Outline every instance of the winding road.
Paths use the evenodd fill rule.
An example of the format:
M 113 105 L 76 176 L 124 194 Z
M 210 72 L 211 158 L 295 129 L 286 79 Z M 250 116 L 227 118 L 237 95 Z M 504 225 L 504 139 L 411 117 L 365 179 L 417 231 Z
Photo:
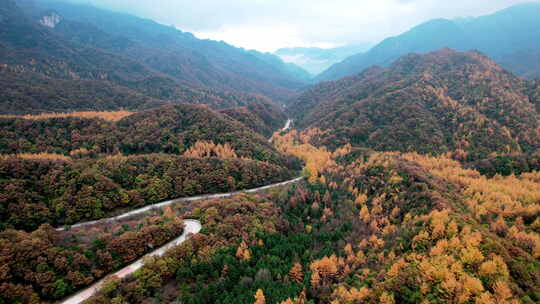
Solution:
M 284 127 L 284 129 L 283 127 L 281 131 L 283 131 L 281 132 L 288 130 L 290 128 L 292 121 L 291 119 L 288 119 Z
M 159 209 L 181 202 L 188 202 L 211 199 L 231 197 L 243 193 L 253 193 L 298 182 L 305 178 L 299 177 L 294 179 L 283 182 L 273 184 L 252 189 L 218 194 L 211 194 L 189 197 L 174 199 L 150 205 L 124 213 L 115 217 L 80 223 L 68 227 L 73 228 L 77 228 L 94 225 L 100 223 L 105 223 L 114 222 L 126 218 L 148 212 L 153 209 Z M 66 229 L 65 227 L 56 228 L 57 231 L 62 231 Z
M 91 285 L 91 286 L 58 303 L 67 304 L 79 304 L 91 297 L 94 293 L 100 289 L 107 278 L 111 276 L 115 276 L 119 278 L 123 278 L 141 268 L 144 264 L 144 259 L 151 256 L 161 256 L 169 249 L 180 244 L 189 239 L 190 235 L 198 233 L 202 227 L 200 222 L 196 220 L 184 220 L 185 226 L 184 231 L 182 235 L 156 250 L 147 254 L 133 263 Z M 210 199 L 231 197 L 243 193 L 254 193 L 298 182 L 304 179 L 304 177 L 299 177 L 294 179 L 257 188 L 247 190 L 218 194 L 204 195 L 171 200 L 148 206 L 128 212 L 118 216 L 97 221 L 85 222 L 70 227 L 79 227 L 90 226 L 99 223 L 116 221 L 120 219 L 147 212 L 154 208 L 162 208 L 180 202 L 186 202 Z M 62 230 L 66 228 L 59 228 L 56 230 Z
M 285 125 L 281 130 L 280 128 L 280 132 L 283 132 L 289 129 L 290 129 L 291 125 L 293 121 L 294 120 L 288 119 Z M 270 143 L 272 143 L 273 139 L 273 134 L 272 137 L 267 141 Z
M 69 297 L 61 302 L 64 304 L 77 304 L 81 303 L 89 298 L 102 287 L 103 283 L 111 276 L 115 276 L 121 279 L 141 268 L 144 264 L 145 259 L 152 256 L 162 256 L 167 250 L 184 242 L 193 234 L 198 233 L 202 228 L 201 223 L 196 220 L 184 220 L 185 225 L 183 234 L 177 238 L 158 249 L 144 256 L 133 263 L 110 275 L 100 280 L 89 287 Z
M 116 272 L 109 275 L 83 290 L 59 302 L 63 304 L 77 304 L 81 303 L 89 298 L 102 287 L 103 283 L 111 276 L 115 276 L 119 278 L 123 278 L 133 273 L 142 267 L 146 258 L 154 256 L 162 256 L 167 250 L 184 242 L 189 239 L 191 235 L 196 234 L 203 228 L 201 224 L 198 220 L 184 219 L 185 226 L 183 234 L 179 237 L 173 240 L 156 250 L 145 255 L 133 263 L 123 268 Z M 294 179 L 252 189 L 225 193 L 204 195 L 174 199 L 151 205 L 127 212 L 117 216 L 105 219 L 80 223 L 70 227 L 75 228 L 89 226 L 99 223 L 105 223 L 117 221 L 121 219 L 144 213 L 154 209 L 159 209 L 180 202 L 188 202 L 211 199 L 231 197 L 243 193 L 254 193 L 269 189 L 283 186 L 301 181 L 305 177 L 299 177 Z M 282 131 L 285 131 L 291 127 L 292 120 L 288 120 Z M 55 229 L 59 231 L 67 229 L 63 227 Z

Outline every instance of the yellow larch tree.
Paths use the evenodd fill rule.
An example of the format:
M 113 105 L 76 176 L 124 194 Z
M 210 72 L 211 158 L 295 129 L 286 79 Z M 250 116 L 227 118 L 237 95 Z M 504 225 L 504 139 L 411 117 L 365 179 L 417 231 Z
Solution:
M 255 297 L 255 301 L 254 304 L 266 304 L 266 302 L 263 290 L 262 289 L 258 289 L 254 297 Z

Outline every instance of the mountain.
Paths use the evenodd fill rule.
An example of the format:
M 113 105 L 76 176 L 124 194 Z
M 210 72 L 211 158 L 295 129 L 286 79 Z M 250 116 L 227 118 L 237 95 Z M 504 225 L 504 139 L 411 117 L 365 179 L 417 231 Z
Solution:
M 263 53 L 253 50 L 248 51 L 253 55 L 266 62 L 279 68 L 283 73 L 288 74 L 293 76 L 304 83 L 309 83 L 312 77 L 309 72 L 299 65 L 295 64 L 296 63 L 284 62 L 277 54 L 267 53 Z
M 259 102 L 257 103 L 251 103 L 247 106 L 226 108 L 220 111 L 222 113 L 230 117 L 239 121 L 252 130 L 269 138 L 277 130 L 281 129 L 284 125 L 287 119 L 287 117 L 283 111 L 270 103 Z
M 91 110 L 98 111 L 124 109 L 144 109 L 166 104 L 166 101 L 150 97 L 131 89 L 117 85 L 108 81 L 85 79 L 76 80 L 72 79 L 52 79 L 42 74 L 15 67 L 0 67 L 1 105 L 0 114 L 34 114 L 46 112 L 62 112 Z
M 432 20 L 420 25 L 398 36 L 386 39 L 364 54 L 356 54 L 329 68 L 317 77 L 316 81 L 334 80 L 349 75 L 358 73 L 367 68 L 374 65 L 388 65 L 398 58 L 412 52 L 423 53 L 446 47 L 464 51 L 474 49 L 486 54 L 494 59 L 497 63 L 519 75 L 531 78 L 540 76 L 540 55 L 537 51 L 540 47 L 540 3 L 529 3 L 511 7 L 487 16 L 454 20 L 440 19 Z
M 147 67 L 132 60 L 81 44 L 70 42 L 50 31 L 48 27 L 40 24 L 26 15 L 10 0 L 5 0 L 0 7 L 0 43 L 2 47 L 1 59 L 2 67 L 12 73 L 25 74 L 29 72 L 38 73 L 45 77 L 53 79 L 64 79 L 73 80 L 86 79 L 108 81 L 117 85 L 129 87 L 135 89 L 139 87 L 153 87 L 149 84 L 144 84 L 151 81 L 172 87 L 179 84 L 171 78 L 157 73 Z
M 502 66 L 512 70 L 516 74 L 526 78 L 531 79 L 540 77 L 540 49 L 530 49 L 528 50 L 518 51 L 508 54 L 499 56 L 497 60 Z
M 153 21 L 125 14 L 100 9 L 90 6 L 43 0 L 36 3 L 38 7 L 28 12 L 45 25 L 47 20 L 54 20 L 50 27 L 51 31 L 70 41 L 92 46 L 128 58 L 169 76 L 195 86 L 200 86 L 223 90 L 231 90 L 261 94 L 280 100 L 288 97 L 297 89 L 305 85 L 307 73 L 300 68 L 283 62 L 278 57 L 234 47 L 223 42 L 198 39 L 190 33 L 181 31 L 171 26 L 165 26 Z
M 362 44 L 347 45 L 340 47 L 327 49 L 312 47 L 303 47 L 281 48 L 274 53 L 286 62 L 290 62 L 301 67 L 313 75 L 317 75 L 327 69 L 334 64 L 341 62 L 348 57 L 368 50 L 372 45 L 366 43 Z
M 215 88 L 203 85 L 199 82 L 183 79 L 158 71 L 154 68 L 121 51 L 136 44 L 142 49 L 142 43 L 132 41 L 128 38 L 109 34 L 88 23 L 69 21 L 54 10 L 45 10 L 29 1 L 16 2 L 7 0 L 0 3 L 0 84 L 2 88 L 0 95 L 0 114 L 32 114 L 44 112 L 61 112 L 83 110 L 114 110 L 121 109 L 140 110 L 171 103 L 186 102 L 197 104 L 206 104 L 216 109 L 246 106 L 261 103 L 263 108 L 272 107 L 271 112 L 282 111 L 273 101 L 260 94 L 236 91 L 225 87 Z M 287 97 L 291 90 L 270 85 L 264 86 L 273 92 L 284 92 Z M 230 47 L 220 55 L 219 50 L 215 50 L 215 56 L 226 58 L 230 52 Z M 220 77 L 224 83 L 229 80 L 210 68 L 209 74 Z M 236 79 L 235 83 L 249 84 L 251 80 L 247 81 Z M 260 65 L 270 69 L 269 63 L 258 61 Z M 83 7 L 91 12 L 98 14 L 100 10 Z M 147 21 L 150 25 L 161 29 L 160 25 Z M 127 19 L 143 22 L 136 18 L 128 16 Z M 282 125 L 284 119 L 271 124 Z M 24 12 L 18 5 L 24 8 Z
M 303 128 L 320 128 L 318 143 L 334 147 L 349 143 L 355 146 L 366 146 L 376 150 L 430 153 L 442 153 L 459 150 L 467 154 L 469 159 L 484 157 L 493 152 L 505 153 L 534 151 L 540 147 L 540 102 L 537 84 L 521 79 L 508 72 L 484 55 L 477 52 L 460 52 L 446 49 L 424 54 L 413 54 L 400 58 L 388 68 L 376 67 L 367 69 L 363 73 L 336 81 L 323 83 L 309 90 L 295 101 L 288 110 L 296 116 L 296 125 Z

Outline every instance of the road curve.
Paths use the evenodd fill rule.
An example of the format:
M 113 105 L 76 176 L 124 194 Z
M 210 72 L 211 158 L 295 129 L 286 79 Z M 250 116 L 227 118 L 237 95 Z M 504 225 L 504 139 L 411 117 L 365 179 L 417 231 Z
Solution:
M 184 220 L 185 226 L 183 234 L 160 248 L 152 252 L 147 254 L 133 263 L 110 275 L 105 278 L 100 280 L 89 287 L 58 303 L 67 304 L 77 304 L 81 303 L 92 296 L 95 292 L 99 290 L 106 279 L 113 275 L 122 278 L 132 273 L 141 268 L 144 264 L 144 259 L 151 256 L 162 256 L 169 248 L 176 246 L 189 239 L 190 235 L 198 233 L 202 227 L 200 222 L 196 220 Z M 80 227 L 92 225 L 98 222 L 109 222 L 149 211 L 153 208 L 161 208 L 179 202 L 231 197 L 238 194 L 245 193 L 254 193 L 269 189 L 278 187 L 298 182 L 304 179 L 304 177 L 299 177 L 294 179 L 286 181 L 252 189 L 228 193 L 207 195 L 170 200 L 131 211 L 118 216 L 102 220 L 82 223 L 71 226 L 74 227 Z M 62 230 L 65 228 L 59 228 L 56 230 Z
M 284 127 L 284 128 L 281 129 L 282 132 L 288 130 L 291 126 L 292 120 L 290 119 L 288 119 Z
M 149 257 L 156 256 L 161 256 L 169 249 L 180 244 L 189 239 L 190 235 L 197 234 L 202 228 L 200 221 L 187 219 L 183 221 L 185 225 L 183 234 L 179 237 L 173 240 L 156 250 L 145 255 L 133 263 L 106 277 L 100 280 L 83 290 L 59 302 L 60 304 L 79 304 L 88 299 L 101 288 L 106 279 L 112 276 L 123 278 L 133 273 L 144 265 L 144 260 Z M 231 197 L 243 193 L 254 193 L 269 189 L 278 187 L 298 182 L 304 179 L 304 177 L 297 178 L 282 182 L 247 190 L 238 191 L 226 193 L 205 195 L 174 199 L 136 209 L 114 217 L 81 223 L 70 226 L 73 228 L 89 226 L 99 223 L 106 223 L 115 221 L 132 216 L 147 212 L 154 208 L 159 209 L 180 202 L 187 202 L 210 199 Z M 282 131 L 285 131 L 291 127 L 292 120 L 289 119 Z M 66 229 L 63 227 L 55 229 L 59 231 Z
M 160 248 L 152 252 L 147 254 L 133 263 L 110 275 L 102 279 L 85 289 L 71 296 L 59 303 L 66 304 L 77 304 L 81 303 L 89 298 L 102 287 L 103 283 L 111 276 L 115 276 L 119 278 L 123 278 L 141 268 L 144 264 L 145 259 L 152 256 L 162 256 L 167 250 L 184 242 L 192 235 L 198 233 L 202 228 L 201 223 L 196 220 L 184 220 L 185 225 L 183 234 Z
M 80 223 L 68 227 L 76 228 L 94 225 L 98 223 L 107 223 L 117 221 L 129 217 L 143 213 L 147 212 L 153 209 L 160 209 L 173 204 L 181 202 L 188 202 L 211 199 L 220 198 L 225 198 L 234 196 L 243 193 L 253 193 L 272 188 L 283 186 L 289 184 L 298 182 L 304 179 L 304 177 L 299 177 L 294 179 L 282 182 L 260 187 L 252 189 L 218 194 L 212 194 L 189 197 L 175 199 L 162 202 L 147 206 L 127 212 L 117 216 L 109 218 L 86 222 Z M 65 227 L 56 228 L 57 231 L 62 231 L 66 229 Z
M 283 132 L 288 130 L 289 128 L 290 130 L 291 125 L 293 121 L 294 120 L 288 119 L 285 125 L 281 130 L 280 128 L 280 132 Z M 270 143 L 274 142 L 273 141 L 273 134 L 272 137 L 267 141 Z
M 226 193 L 216 194 L 212 194 L 189 197 L 174 199 L 150 205 L 124 213 L 114 217 L 79 223 L 69 226 L 71 228 L 76 228 L 94 225 L 98 223 L 107 223 L 116 221 L 125 218 L 147 212 L 155 208 L 159 209 L 180 202 L 187 202 L 210 199 L 230 197 L 242 193 L 252 193 L 297 182 L 303 179 L 303 177 L 299 177 L 288 181 L 273 184 L 248 190 L 244 190 Z M 293 120 L 288 119 L 284 127 L 280 131 L 287 131 L 291 126 Z M 55 229 L 58 231 L 62 231 L 66 229 L 66 227 L 60 227 Z M 271 142 L 272 138 L 269 141 Z

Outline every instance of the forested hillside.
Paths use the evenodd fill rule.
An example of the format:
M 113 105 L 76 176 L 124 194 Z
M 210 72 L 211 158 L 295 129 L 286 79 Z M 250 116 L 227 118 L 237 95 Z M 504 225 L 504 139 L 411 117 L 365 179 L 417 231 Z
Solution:
M 116 121 L 106 121 L 99 118 L 57 117 L 46 119 L 31 119 L 8 117 L 0 118 L 0 150 L 1 154 L 36 153 L 46 152 L 67 155 L 80 153 L 90 155 L 106 154 L 111 155 L 118 153 L 129 154 L 154 153 L 163 153 L 182 154 L 197 143 L 203 141 L 230 146 L 239 157 L 263 161 L 298 168 L 298 164 L 277 153 L 264 137 L 250 130 L 242 124 L 229 117 L 202 106 L 181 103 L 138 112 Z
M 353 56 L 323 74 L 320 79 L 338 79 L 307 87 L 311 77 L 303 70 L 271 54 L 237 48 L 222 42 L 199 39 L 189 33 L 142 18 L 92 7 L 80 1 L 32 0 L 0 0 L 0 304 L 42 304 L 65 303 L 67 299 L 86 304 L 146 304 L 169 303 L 196 304 L 417 304 L 540 304 L 540 79 L 532 80 L 539 73 L 540 4 L 520 5 L 485 17 L 454 20 L 435 19 L 402 35 L 385 40 L 363 55 Z M 319 41 L 306 33 L 270 20 L 275 3 L 244 2 L 237 6 L 230 2 L 242 27 L 224 23 L 226 11 L 210 11 L 214 30 L 255 32 L 259 43 L 274 43 L 266 40 L 295 38 L 316 45 Z M 281 50 L 288 54 L 309 53 L 313 69 L 350 51 L 349 47 L 326 50 L 309 48 Z M 266 37 L 247 21 L 252 8 L 265 9 L 263 25 L 273 31 L 291 30 L 282 37 Z M 320 45 L 337 45 L 340 38 L 321 34 Z M 355 10 L 339 6 L 339 18 L 348 19 Z M 321 7 L 315 5 L 301 10 L 302 20 Z M 280 15 L 295 8 L 293 4 L 277 8 Z M 156 3 L 156 10 L 171 9 Z
M 171 251 L 163 258 L 152 260 L 134 276 L 122 281 L 111 279 L 104 289 L 87 303 L 108 303 L 114 300 L 132 303 L 145 303 L 159 299 L 166 302 L 179 301 L 186 303 L 337 303 L 449 303 L 457 300 L 466 303 L 537 303 L 540 299 L 539 236 L 538 173 L 532 173 L 519 176 L 487 178 L 472 170 L 463 169 L 458 163 L 444 157 L 433 158 L 414 154 L 382 153 L 357 150 L 345 146 L 332 153 L 309 144 L 310 132 L 298 133 L 293 132 L 275 139 L 279 148 L 303 158 L 309 166 L 309 182 L 269 196 L 239 198 L 196 203 L 197 209 L 179 208 L 177 212 L 186 216 L 194 216 L 202 220 L 205 230 L 183 245 Z
M 538 88 L 537 84 L 515 77 L 478 52 L 456 52 L 448 48 L 424 55 L 412 54 L 401 58 L 388 68 L 371 68 L 358 75 L 348 77 L 338 81 L 323 83 L 309 90 L 294 103 L 290 109 L 298 119 L 296 125 L 304 128 L 313 127 L 321 130 L 314 140 L 318 143 L 334 147 L 348 143 L 357 146 L 369 147 L 381 151 L 411 151 L 434 154 L 457 151 L 459 158 L 473 160 L 485 157 L 492 153 L 533 152 L 540 147 L 539 134 L 540 130 Z
M 4 207 L 0 213 L 0 224 L 2 229 L 10 227 L 32 231 L 44 223 L 59 226 L 73 224 L 86 220 L 103 218 L 120 209 L 131 209 L 175 198 L 191 196 L 208 193 L 220 193 L 255 187 L 285 180 L 292 177 L 292 173 L 283 167 L 248 160 L 174 156 L 176 155 L 154 154 L 156 155 L 114 156 L 96 160 L 90 159 L 50 159 L 38 156 L 33 157 L 3 156 L 0 160 L 0 173 L 2 177 L 0 184 L 4 190 L 1 202 Z
M 176 102 L 187 102 L 197 104 L 206 104 L 216 109 L 245 106 L 261 103 L 266 107 L 275 102 L 260 94 L 284 99 L 294 93 L 295 88 L 284 88 L 282 84 L 295 82 L 283 74 L 286 66 L 273 71 L 272 61 L 259 59 L 250 53 L 211 41 L 202 42 L 188 34 L 130 16 L 112 13 L 86 7 L 73 6 L 83 12 L 93 11 L 110 22 L 119 22 L 118 26 L 125 32 L 123 37 L 121 31 L 111 34 L 98 30 L 93 24 L 81 23 L 84 17 L 74 24 L 53 12 L 47 11 L 40 6 L 8 0 L 0 2 L 0 70 L 2 90 L 0 94 L 1 114 L 16 114 L 84 110 L 115 110 L 122 109 L 139 110 Z M 228 72 L 240 70 L 238 66 L 221 67 L 192 62 L 195 57 L 204 63 L 205 57 L 226 58 L 235 54 L 239 57 L 238 61 L 245 66 L 241 69 L 247 75 L 234 75 Z M 182 42 L 187 39 L 194 49 L 203 43 L 212 54 L 196 55 L 193 50 L 187 53 L 194 58 L 169 58 L 158 52 L 173 49 L 169 52 L 185 52 Z M 161 35 L 160 31 L 165 31 L 174 40 L 168 47 L 158 44 L 156 35 Z M 149 32 L 144 41 L 132 41 L 134 31 L 140 32 L 145 26 Z M 264 79 L 254 84 L 260 77 L 249 74 L 251 72 L 273 75 L 280 81 Z M 164 62 L 162 71 L 149 60 L 163 58 L 171 61 Z M 53 14 L 46 16 L 58 23 L 51 24 L 43 21 L 43 12 Z M 76 38 L 69 35 L 70 30 L 76 31 L 84 37 Z M 195 67 L 205 69 L 206 78 L 198 79 L 204 72 L 194 71 Z M 151 48 L 148 54 L 142 55 L 147 45 Z M 168 72 L 165 68 L 175 67 L 177 72 Z M 25 10 L 19 8 L 16 3 L 24 4 Z M 270 111 L 281 111 L 277 105 Z M 228 70 L 227 74 L 220 74 L 219 70 Z M 149 43 L 150 37 L 154 37 L 154 44 Z M 187 62 L 188 67 L 181 66 L 181 62 Z M 239 83 L 246 87 L 234 87 Z M 132 44 L 134 48 L 127 49 Z
M 70 229 L 70 225 L 90 220 L 97 220 L 167 200 L 204 194 L 229 192 L 258 187 L 291 179 L 296 176 L 301 166 L 300 160 L 292 156 L 281 154 L 269 144 L 267 139 L 226 115 L 210 109 L 206 106 L 179 103 L 139 112 L 76 112 L 18 116 L 8 115 L 0 118 L 0 246 L 0 303 L 52 303 L 86 287 L 106 275 L 125 266 L 179 236 L 183 230 L 183 218 L 171 209 L 161 210 L 112 222 L 99 222 L 89 227 Z M 273 113 L 263 106 L 249 110 L 263 118 L 273 118 Z M 60 231 L 52 227 L 68 227 Z
M 284 99 L 301 87 L 308 77 L 307 72 L 283 62 L 277 56 L 236 48 L 223 42 L 198 39 L 190 33 L 184 32 L 170 26 L 165 26 L 152 21 L 121 13 L 117 13 L 88 6 L 55 1 L 35 1 L 33 8 L 26 10 L 37 20 L 58 16 L 57 20 L 50 30 L 68 41 L 105 50 L 113 54 L 128 58 L 162 73 L 195 87 L 208 87 L 220 90 L 229 90 L 262 94 L 278 99 Z
M 531 79 L 540 76 L 540 55 L 538 51 L 540 44 L 540 3 L 532 2 L 514 6 L 489 15 L 473 18 L 466 18 L 453 20 L 443 19 L 434 19 L 419 25 L 400 35 L 387 38 L 367 52 L 354 55 L 331 67 L 315 78 L 319 81 L 335 80 L 345 76 L 360 73 L 365 69 L 374 65 L 387 66 L 400 57 L 412 53 L 425 53 L 446 47 L 462 51 L 477 50 L 488 55 L 499 64 L 517 74 Z
M 124 222 L 119 226 L 94 227 L 90 230 L 57 231 L 49 225 L 44 225 L 30 233 L 22 231 L 7 229 L 0 232 L 0 243 L 3 249 L 0 255 L 0 260 L 3 266 L 0 281 L 0 301 L 7 303 L 45 303 L 60 299 L 97 280 L 148 252 L 153 250 L 153 246 L 160 246 L 182 233 L 184 226 L 182 219 L 171 212 L 166 212 L 143 219 L 136 219 Z
M 260 102 L 258 103 L 252 103 L 246 106 L 229 108 L 219 111 L 239 121 L 256 132 L 269 138 L 277 130 L 283 127 L 287 119 L 287 117 L 284 112 L 269 103 Z
M 52 79 L 38 73 L 21 68 L 4 66 L 0 68 L 0 85 L 2 89 L 0 114 L 31 114 L 47 112 L 61 112 L 79 110 L 94 110 L 98 111 L 124 109 L 144 109 L 166 104 L 169 102 L 147 96 L 128 88 L 116 85 L 110 82 L 95 80 Z

